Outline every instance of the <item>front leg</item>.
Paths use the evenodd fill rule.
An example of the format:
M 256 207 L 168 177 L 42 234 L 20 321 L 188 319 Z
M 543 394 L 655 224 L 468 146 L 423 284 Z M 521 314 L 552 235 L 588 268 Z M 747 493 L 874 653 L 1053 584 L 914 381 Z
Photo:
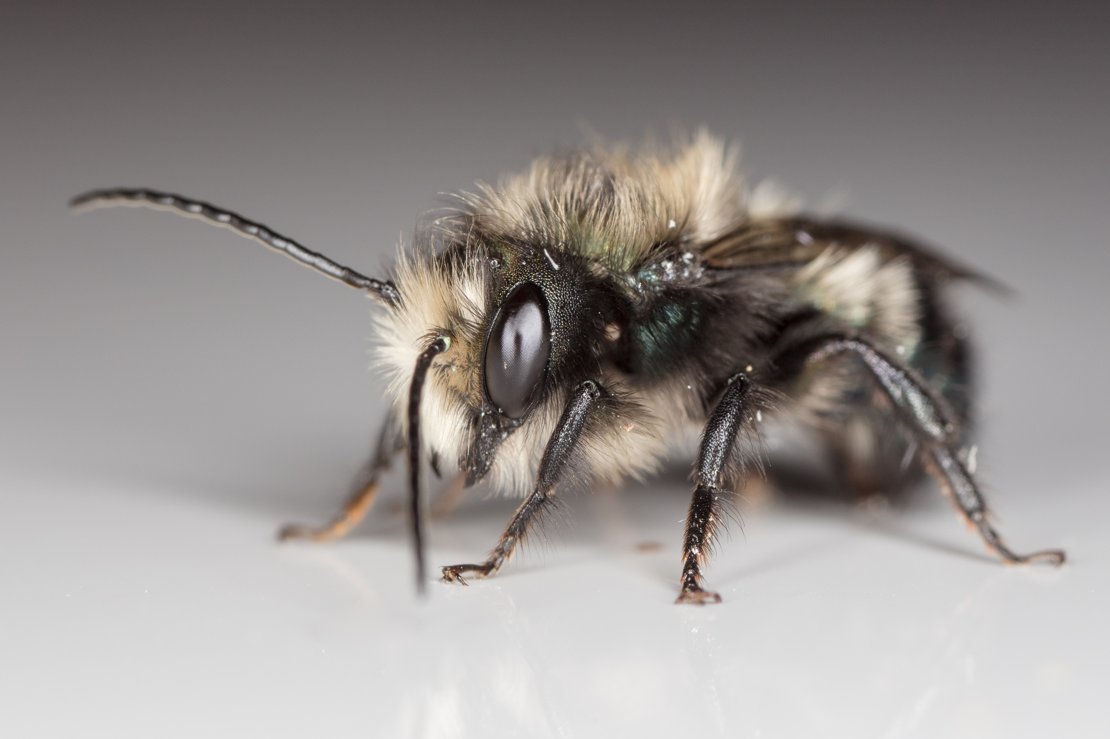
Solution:
M 696 477 L 697 485 L 686 521 L 683 549 L 683 566 L 680 580 L 681 591 L 675 603 L 703 604 L 718 603 L 722 600 L 717 593 L 703 589 L 701 569 L 707 558 L 719 526 L 722 499 L 731 495 L 721 478 L 741 426 L 749 417 L 751 382 L 743 372 L 732 377 L 706 426 L 699 450 Z
M 497 544 L 482 564 L 465 564 L 442 567 L 443 581 L 466 584 L 464 575 L 484 577 L 494 574 L 511 555 L 538 515 L 551 505 L 554 489 L 561 478 L 585 429 L 590 412 L 602 397 L 602 388 L 595 381 L 585 381 L 575 388 L 546 448 L 541 462 L 537 481 L 532 492 L 517 509 Z

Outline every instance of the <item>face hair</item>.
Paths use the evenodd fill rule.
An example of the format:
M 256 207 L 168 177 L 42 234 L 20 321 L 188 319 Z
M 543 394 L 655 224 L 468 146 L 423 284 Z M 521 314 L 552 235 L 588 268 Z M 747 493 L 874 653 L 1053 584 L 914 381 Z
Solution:
M 197 201 L 174 194 L 144 189 L 128 189 L 121 188 L 91 191 L 73 198 L 68 205 L 78 213 L 97 208 L 122 206 L 143 207 L 172 212 L 227 228 L 244 237 L 255 241 L 337 281 L 365 292 L 391 307 L 399 303 L 400 297 L 394 285 L 390 282 L 367 277 L 324 256 L 308 249 L 294 240 L 279 234 L 261 224 L 202 201 Z
M 424 594 L 426 586 L 426 571 L 423 540 L 423 510 L 420 486 L 421 460 L 420 419 L 420 401 L 427 373 L 435 356 L 447 350 L 450 345 L 449 337 L 441 336 L 433 340 L 417 359 L 410 388 L 408 408 L 408 451 L 410 520 L 412 539 L 416 563 L 416 577 L 418 593 Z

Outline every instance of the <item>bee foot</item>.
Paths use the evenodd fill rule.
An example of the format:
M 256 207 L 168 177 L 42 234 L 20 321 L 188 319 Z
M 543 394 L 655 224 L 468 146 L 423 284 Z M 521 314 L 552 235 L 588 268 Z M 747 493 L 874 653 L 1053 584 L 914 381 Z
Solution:
M 1066 563 L 1066 553 L 1062 550 L 1053 549 L 1034 552 L 1030 554 L 1016 557 L 1015 564 L 1045 564 L 1056 567 L 1060 567 Z
M 287 524 L 280 529 L 277 534 L 277 540 L 282 542 L 292 540 L 300 540 L 321 541 L 328 538 L 326 529 L 320 529 L 305 525 L 297 524 Z
M 493 568 L 489 565 L 464 564 L 462 565 L 446 566 L 442 568 L 442 582 L 455 583 L 463 585 L 468 585 L 463 575 L 472 575 L 478 578 L 483 578 L 492 574 Z
M 704 605 L 720 603 L 723 601 L 718 593 L 704 590 L 700 588 L 695 587 L 693 588 L 684 588 L 675 601 L 676 604 Z

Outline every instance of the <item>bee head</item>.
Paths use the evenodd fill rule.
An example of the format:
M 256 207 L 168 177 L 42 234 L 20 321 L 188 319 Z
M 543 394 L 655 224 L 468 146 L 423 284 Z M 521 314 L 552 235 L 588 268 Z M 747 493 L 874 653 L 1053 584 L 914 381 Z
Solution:
M 618 472 L 637 472 L 645 453 L 626 460 L 617 449 L 650 442 L 636 435 L 646 427 L 629 398 L 620 398 L 620 378 L 608 373 L 620 342 L 625 341 L 630 286 L 622 281 L 646 255 L 681 243 L 713 241 L 734 223 L 743 183 L 721 174 L 735 155 L 710 137 L 700 136 L 669 159 L 599 151 L 539 160 L 521 174 L 458 196 L 460 207 L 418 232 L 418 249 L 401 253 L 393 278 L 401 299 L 391 310 L 379 314 L 380 359 L 391 379 L 391 394 L 402 419 L 417 357 L 440 336 L 450 343 L 430 364 L 421 409 L 423 453 L 443 467 L 458 467 L 471 483 L 486 478 L 502 492 L 529 491 L 548 441 L 573 387 L 587 379 L 598 381 L 609 391 L 611 413 L 597 413 L 599 430 L 582 447 L 595 455 L 581 466 L 584 476 L 619 477 Z
M 395 309 L 376 314 L 381 343 L 377 357 L 390 378 L 390 391 L 398 417 L 402 419 L 417 357 L 437 338 L 447 338 L 447 346 L 430 364 L 420 409 L 422 451 L 440 467 L 464 472 L 469 485 L 488 477 L 495 486 L 506 491 L 522 491 L 530 487 L 548 438 L 557 422 L 570 386 L 597 374 L 612 334 L 613 304 L 604 281 L 590 271 L 584 260 L 557 248 L 502 239 L 488 242 L 470 232 L 470 240 L 436 251 L 424 250 L 400 256 L 394 277 L 401 299 Z

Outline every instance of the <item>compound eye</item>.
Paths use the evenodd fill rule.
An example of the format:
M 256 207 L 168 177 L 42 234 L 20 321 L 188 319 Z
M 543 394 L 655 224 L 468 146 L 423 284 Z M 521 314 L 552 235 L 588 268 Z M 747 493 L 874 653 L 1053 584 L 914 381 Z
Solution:
M 525 282 L 514 287 L 500 306 L 487 339 L 484 360 L 485 389 L 488 397 L 504 416 L 514 419 L 520 419 L 531 405 L 540 387 L 550 353 L 550 326 L 544 295 L 536 284 Z

